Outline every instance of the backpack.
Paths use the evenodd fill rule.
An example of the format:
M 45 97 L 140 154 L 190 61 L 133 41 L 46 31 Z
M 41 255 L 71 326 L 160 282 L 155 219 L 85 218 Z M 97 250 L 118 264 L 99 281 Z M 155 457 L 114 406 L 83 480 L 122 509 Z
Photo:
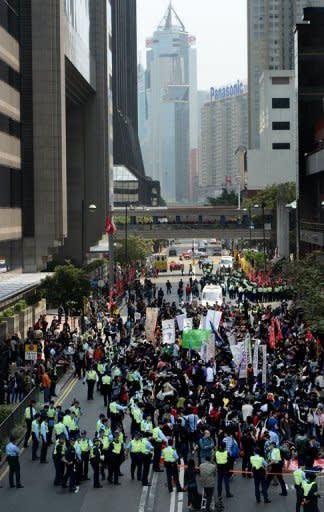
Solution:
M 239 447 L 237 442 L 234 438 L 230 449 L 230 456 L 236 458 L 240 457 L 239 456 Z

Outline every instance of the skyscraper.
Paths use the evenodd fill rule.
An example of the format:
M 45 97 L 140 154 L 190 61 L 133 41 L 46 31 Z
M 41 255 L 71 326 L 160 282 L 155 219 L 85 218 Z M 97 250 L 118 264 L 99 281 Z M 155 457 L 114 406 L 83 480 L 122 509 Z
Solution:
M 201 110 L 201 136 L 200 159 L 200 169 L 199 184 L 201 188 L 207 191 L 210 196 L 220 193 L 224 187 L 232 189 L 237 187 L 235 179 L 239 172 L 238 163 L 235 153 L 237 149 L 240 145 L 246 145 L 248 137 L 247 108 L 247 94 L 246 89 L 242 84 L 239 94 L 233 95 L 226 97 L 219 97 L 204 104 Z M 221 91 L 225 90 L 225 87 L 218 90 Z
M 259 144 L 259 112 L 260 106 L 259 87 L 259 80 L 264 70 L 284 70 L 294 69 L 294 38 L 293 29 L 297 21 L 302 19 L 302 10 L 304 6 L 312 2 L 312 0 L 248 0 L 248 76 L 249 98 L 249 147 L 253 149 L 258 148 Z
M 161 193 L 166 202 L 187 201 L 189 197 L 190 153 L 191 149 L 196 149 L 197 154 L 198 134 L 196 108 L 196 60 L 195 51 L 192 47 L 195 41 L 188 33 L 184 25 L 170 3 L 162 20 L 154 34 L 152 39 L 148 40 L 146 93 L 148 126 L 148 135 L 144 149 L 145 165 L 148 175 L 161 182 Z M 198 155 L 192 155 L 192 160 L 196 159 Z M 194 115 L 190 112 L 195 109 Z

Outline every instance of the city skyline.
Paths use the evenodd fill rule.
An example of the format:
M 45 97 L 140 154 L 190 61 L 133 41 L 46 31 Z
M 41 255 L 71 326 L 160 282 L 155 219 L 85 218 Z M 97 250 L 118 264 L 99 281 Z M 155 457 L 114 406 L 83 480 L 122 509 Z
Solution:
M 247 80 L 247 9 L 245 0 L 230 0 L 222 4 L 221 9 L 214 6 L 221 3 L 214 0 L 202 0 L 206 9 L 202 10 L 197 9 L 197 3 L 192 0 L 173 0 L 172 4 L 182 20 L 187 31 L 197 38 L 198 89 L 206 90 L 213 86 L 226 84 L 234 82 L 238 79 Z M 152 2 L 148 0 L 138 0 L 137 5 L 138 40 L 138 59 L 145 66 L 145 55 L 146 51 L 145 44 L 146 38 L 152 36 L 163 16 L 170 0 L 156 0 Z M 224 55 L 224 49 L 226 49 L 226 59 Z

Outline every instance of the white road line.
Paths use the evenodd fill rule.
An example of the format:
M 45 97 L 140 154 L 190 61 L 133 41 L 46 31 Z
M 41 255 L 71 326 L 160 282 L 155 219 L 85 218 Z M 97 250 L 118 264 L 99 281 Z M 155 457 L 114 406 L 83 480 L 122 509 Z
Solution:
M 145 506 L 148 492 L 149 488 L 149 487 L 145 486 L 147 487 L 143 487 L 142 490 L 141 498 L 139 507 L 138 512 L 144 512 L 145 510 Z
M 170 505 L 170 512 L 175 512 L 175 504 L 176 492 L 174 488 L 171 494 Z
M 156 472 L 154 472 L 152 481 L 152 485 L 150 488 L 149 496 L 148 501 L 147 512 L 153 512 L 154 508 L 155 493 L 157 485 L 158 477 L 158 473 Z
M 178 496 L 178 501 L 177 512 L 182 512 L 183 508 L 184 493 L 179 493 Z M 180 484 L 183 489 L 184 486 L 184 469 L 185 468 L 181 467 L 180 470 L 179 478 Z

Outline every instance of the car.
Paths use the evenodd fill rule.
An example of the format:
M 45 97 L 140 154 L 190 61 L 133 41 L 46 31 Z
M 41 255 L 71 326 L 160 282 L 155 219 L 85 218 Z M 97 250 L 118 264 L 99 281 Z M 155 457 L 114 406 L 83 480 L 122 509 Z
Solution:
M 184 268 L 184 264 L 180 262 L 172 261 L 171 261 L 169 265 L 170 272 L 178 270 L 182 270 Z
M 184 251 L 182 255 L 184 259 L 190 259 L 192 258 L 192 254 L 191 250 L 190 252 L 188 251 Z

